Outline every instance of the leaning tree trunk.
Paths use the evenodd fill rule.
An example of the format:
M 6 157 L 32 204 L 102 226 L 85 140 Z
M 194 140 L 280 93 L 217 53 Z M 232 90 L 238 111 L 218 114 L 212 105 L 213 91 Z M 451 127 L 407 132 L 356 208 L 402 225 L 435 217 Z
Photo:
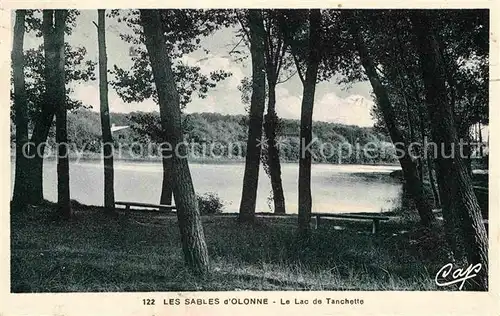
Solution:
M 56 66 L 53 81 L 46 82 L 46 92 L 52 94 L 56 111 L 56 140 L 58 148 L 57 167 L 57 172 L 58 204 L 59 214 L 64 218 L 70 218 L 72 214 L 70 198 L 69 167 L 67 130 L 67 112 L 66 99 L 65 76 L 64 63 L 65 65 L 64 44 L 64 34 L 67 12 L 66 10 L 55 10 L 55 24 L 53 33 L 55 46 L 55 62 Z
M 207 274 L 209 265 L 209 258 L 196 197 L 186 156 L 187 147 L 182 144 L 183 140 L 181 122 L 180 102 L 173 75 L 171 62 L 165 42 L 160 10 L 140 10 L 141 21 L 144 31 L 145 42 L 151 64 L 159 102 L 161 122 L 166 138 L 176 152 L 166 156 L 172 160 L 173 195 L 176 202 L 178 222 L 180 231 L 182 246 L 186 263 L 193 273 L 200 275 Z
M 314 9 L 309 12 L 310 27 L 309 25 L 309 41 L 308 46 L 309 54 L 307 62 L 307 67 L 305 79 L 303 83 L 303 95 L 301 107 L 300 138 L 299 174 L 298 185 L 298 227 L 300 235 L 306 235 L 310 229 L 309 223 L 310 223 L 312 207 L 311 182 L 311 169 L 312 157 L 309 148 L 312 141 L 312 120 L 315 91 L 319 63 L 320 61 L 320 53 L 318 47 L 321 40 L 321 13 L 319 9 Z
M 24 58 L 23 45 L 25 30 L 25 20 L 26 10 L 16 10 L 16 16 L 13 41 L 12 60 L 14 88 L 14 103 L 16 131 L 16 151 L 15 174 L 15 178 L 13 196 L 13 202 L 17 209 L 26 205 L 27 184 L 28 186 L 27 176 L 29 169 L 27 165 L 27 157 L 25 154 L 26 150 L 25 145 L 28 141 L 28 124 L 27 101 L 27 97 L 25 85 L 24 66 Z
M 264 129 L 266 134 L 267 144 L 267 161 L 273 194 L 274 208 L 274 213 L 279 214 L 283 214 L 286 212 L 285 205 L 285 201 L 281 176 L 281 167 L 279 155 L 279 149 L 276 142 L 277 133 L 278 117 L 275 110 L 276 104 L 276 80 L 272 79 L 268 70 L 268 85 L 269 89 L 268 98 L 268 104 L 267 113 L 265 117 Z
M 113 139 L 111 131 L 108 98 L 107 62 L 105 28 L 105 9 L 98 9 L 98 35 L 99 57 L 99 75 L 100 97 L 100 113 L 102 133 L 104 161 L 104 206 L 107 211 L 114 212 L 115 207 L 114 184 L 113 142 Z
M 421 224 L 425 226 L 431 226 L 435 220 L 431 205 L 427 199 L 422 182 L 419 178 L 417 169 L 411 158 L 408 145 L 397 125 L 395 117 L 387 91 L 381 82 L 361 35 L 355 25 L 356 21 L 351 24 L 353 37 L 355 38 L 357 49 L 361 58 L 361 62 L 371 83 L 373 90 L 377 99 L 377 103 L 382 112 L 384 120 L 390 135 L 392 141 L 398 152 L 404 153 L 399 159 L 399 160 L 408 189 L 414 201 L 420 217 Z
M 247 144 L 247 148 L 242 194 L 239 212 L 239 220 L 243 222 L 252 222 L 255 218 L 255 213 L 257 193 L 260 160 L 262 141 L 262 132 L 263 116 L 265 105 L 265 77 L 264 40 L 265 32 L 261 12 L 257 9 L 249 9 L 248 13 L 250 33 L 250 46 L 252 61 L 252 92 L 250 110 L 249 126 Z
M 488 240 L 479 205 L 472 187 L 472 180 L 460 152 L 453 116 L 452 106 L 448 101 L 445 80 L 446 76 L 445 67 L 439 49 L 439 44 L 431 29 L 431 22 L 425 13 L 418 13 L 411 17 L 417 37 L 417 43 L 421 68 L 424 80 L 425 94 L 431 125 L 432 138 L 437 144 L 439 148 L 444 147 L 448 154 L 454 154 L 449 158 L 444 158 L 442 151 L 438 151 L 437 163 L 438 181 L 447 181 L 440 186 L 448 188 L 442 197 L 443 208 L 455 212 L 459 221 L 461 232 L 461 238 L 465 244 L 465 250 L 469 265 L 481 263 L 482 267 L 477 277 L 466 282 L 467 288 L 471 290 L 487 290 L 488 286 L 487 274 L 488 268 Z M 444 179 L 442 173 L 447 173 L 448 177 Z
M 163 173 L 162 187 L 160 199 L 160 204 L 165 205 L 171 205 L 172 203 L 172 197 L 173 193 L 172 186 L 172 159 L 165 157 L 162 157 L 162 161 Z M 162 151 L 162 156 L 163 156 L 163 149 Z

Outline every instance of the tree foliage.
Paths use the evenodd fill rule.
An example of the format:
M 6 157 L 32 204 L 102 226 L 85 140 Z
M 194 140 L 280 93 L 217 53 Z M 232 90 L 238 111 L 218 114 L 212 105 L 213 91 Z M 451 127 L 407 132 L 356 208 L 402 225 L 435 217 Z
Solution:
M 446 66 L 448 101 L 453 104 L 457 129 L 462 137 L 467 137 L 471 125 L 479 122 L 488 124 L 488 48 L 488 10 L 427 10 L 426 14 L 430 17 L 442 44 L 441 51 Z M 423 86 L 415 44 L 416 38 L 412 31 L 409 16 L 412 10 L 365 10 L 357 12 L 361 17 L 360 29 L 370 51 L 378 72 L 390 95 L 397 121 L 408 138 L 410 131 L 409 122 L 418 122 L 418 117 L 427 115 L 426 109 L 422 107 L 423 93 Z M 337 34 L 337 41 L 332 39 L 325 42 L 345 47 L 347 54 L 343 54 L 338 74 L 342 76 L 344 81 L 356 82 L 366 80 L 365 76 L 349 35 L 338 36 L 338 34 L 345 34 L 345 24 Z M 379 111 L 376 107 L 372 113 L 377 121 L 376 126 L 384 129 L 384 123 Z M 342 21 L 348 21 L 353 11 L 343 10 L 339 13 Z M 338 64 L 333 62 L 329 54 L 327 64 Z M 423 132 L 416 127 L 416 132 Z M 425 129 L 428 129 L 426 120 Z
M 201 38 L 206 37 L 222 27 L 228 27 L 232 21 L 225 16 L 221 10 L 200 10 L 184 9 L 182 10 L 160 10 L 167 49 L 173 61 L 173 70 L 182 108 L 191 101 L 194 94 L 201 98 L 205 98 L 209 90 L 216 87 L 217 83 L 232 75 L 224 70 L 213 71 L 208 74 L 203 74 L 200 67 L 187 64 L 182 58 L 185 55 L 193 52 L 201 47 Z M 126 102 L 140 102 L 151 98 L 157 102 L 157 98 L 149 59 L 144 44 L 144 39 L 139 22 L 139 10 L 111 10 L 110 16 L 116 18 L 118 22 L 126 23 L 130 32 L 120 34 L 122 39 L 131 45 L 131 59 L 133 64 L 129 70 L 115 64 L 111 72 L 115 77 L 111 84 L 121 98 Z
M 65 41 L 64 45 L 65 63 L 66 105 L 69 110 L 74 110 L 81 107 L 90 107 L 90 105 L 84 104 L 82 101 L 69 97 L 73 90 L 72 86 L 79 83 L 97 80 L 95 74 L 96 62 L 86 58 L 87 52 L 86 48 L 82 46 L 73 47 Z M 30 48 L 25 51 L 25 63 L 24 70 L 26 81 L 26 88 L 28 99 L 28 116 L 30 120 L 30 125 L 33 125 L 37 120 L 41 110 L 41 105 L 44 101 L 45 93 L 45 84 L 44 73 L 45 69 L 44 58 L 44 50 L 43 43 L 36 48 Z M 27 10 L 26 17 L 26 27 L 27 33 L 33 34 L 37 37 L 42 37 L 42 23 L 41 10 Z M 76 19 L 80 12 L 76 10 L 68 10 L 67 23 L 65 26 L 65 34 L 70 36 L 76 25 Z M 11 111 L 12 120 L 15 112 Z M 13 97 L 13 91 L 11 91 L 11 100 Z

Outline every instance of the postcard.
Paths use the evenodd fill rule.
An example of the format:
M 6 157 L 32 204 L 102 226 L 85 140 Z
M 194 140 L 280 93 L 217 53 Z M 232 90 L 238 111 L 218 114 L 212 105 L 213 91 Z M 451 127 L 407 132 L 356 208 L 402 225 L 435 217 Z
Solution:
M 403 5 L 399 2 L 266 2 L 230 3 L 215 0 L 208 2 L 99 2 L 95 1 L 5 2 L 1 14 L 2 86 L 4 99 L 1 140 L 2 191 L 1 234 L 1 315 L 411 315 L 497 315 L 500 310 L 498 267 L 499 217 L 497 146 L 498 128 L 498 9 L 493 2 L 421 1 Z

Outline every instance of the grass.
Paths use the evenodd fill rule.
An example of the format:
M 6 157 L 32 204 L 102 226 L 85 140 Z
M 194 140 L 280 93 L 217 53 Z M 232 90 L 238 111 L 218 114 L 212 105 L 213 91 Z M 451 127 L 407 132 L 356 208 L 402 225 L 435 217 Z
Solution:
M 54 217 L 55 206 L 48 204 L 11 212 L 11 292 L 176 291 L 270 290 L 439 290 L 434 283 L 434 275 L 446 262 L 442 248 L 441 236 L 433 235 L 421 229 L 415 229 L 416 224 L 395 219 L 381 224 L 381 232 L 377 237 L 370 234 L 370 222 L 326 220 L 318 230 L 313 230 L 309 240 L 300 242 L 296 236 L 296 217 L 292 216 L 284 218 L 260 217 L 255 225 L 239 224 L 234 216 L 203 216 L 203 224 L 211 261 L 210 274 L 203 279 L 198 279 L 189 273 L 184 266 L 176 218 L 171 215 L 144 213 L 120 214 L 112 218 L 98 208 L 75 205 L 75 218 L 70 221 L 62 221 Z

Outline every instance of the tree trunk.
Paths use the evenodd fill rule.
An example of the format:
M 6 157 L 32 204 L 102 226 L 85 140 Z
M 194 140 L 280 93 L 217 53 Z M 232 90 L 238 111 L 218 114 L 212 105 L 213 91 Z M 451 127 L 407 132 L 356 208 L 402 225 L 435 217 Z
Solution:
M 488 240 L 479 205 L 472 187 L 472 181 L 458 147 L 458 139 L 454 122 L 452 105 L 448 101 L 445 83 L 446 75 L 443 61 L 441 57 L 439 44 L 430 27 L 431 22 L 424 13 L 420 12 L 411 17 L 417 36 L 417 45 L 424 82 L 426 101 L 431 124 L 432 137 L 439 147 L 443 146 L 454 156 L 450 158 L 445 158 L 442 153 L 438 151 L 437 163 L 438 181 L 447 181 L 440 186 L 447 188 L 445 194 L 441 196 L 443 200 L 443 215 L 445 209 L 456 213 L 459 220 L 461 232 L 461 238 L 464 242 L 467 259 L 469 264 L 476 264 L 480 263 L 482 267 L 477 277 L 466 282 L 467 288 L 471 290 L 487 290 L 488 286 L 487 274 L 488 268 Z M 444 180 L 443 173 L 450 176 Z M 454 143 L 456 148 L 451 148 Z
M 44 117 L 38 121 L 33 131 L 32 137 L 29 144 L 29 158 L 28 163 L 30 172 L 28 176 L 28 191 L 27 195 L 28 203 L 31 204 L 36 205 L 40 203 L 44 200 L 43 189 L 43 158 L 45 151 L 45 143 L 47 139 L 49 131 L 53 121 L 55 112 L 51 111 L 51 113 L 41 113 Z
M 26 193 L 27 203 L 35 205 L 43 202 L 43 158 L 45 151 L 45 145 L 51 127 L 53 122 L 56 109 L 52 94 L 46 91 L 40 114 L 35 125 L 28 147 L 29 152 L 28 161 L 29 169 L 27 195 Z M 55 49 L 55 44 L 53 36 L 53 10 L 43 10 L 43 17 L 42 28 L 44 47 L 44 82 L 53 82 L 57 67 L 55 59 L 56 54 Z
M 262 132 L 263 116 L 265 105 L 265 77 L 264 40 L 265 32 L 261 12 L 257 8 L 248 10 L 250 34 L 250 46 L 252 61 L 252 92 L 250 108 L 249 128 L 248 132 L 247 149 L 242 194 L 239 212 L 239 220 L 243 222 L 252 222 L 255 218 L 255 213 L 258 183 L 260 159 L 262 143 Z
M 27 201 L 26 197 L 28 184 L 27 177 L 29 170 L 27 163 L 27 158 L 23 151 L 25 145 L 28 141 L 28 124 L 27 101 L 27 97 L 25 85 L 24 66 L 24 57 L 23 46 L 25 30 L 25 20 L 26 10 L 16 10 L 16 17 L 14 30 L 12 56 L 12 60 L 14 88 L 14 103 L 15 113 L 16 135 L 16 151 L 15 178 L 13 196 L 13 200 L 16 210 L 25 206 Z
M 436 168 L 436 175 L 438 186 L 442 212 L 443 216 L 446 239 L 450 247 L 451 253 L 450 259 L 455 262 L 462 262 L 464 255 L 460 245 L 460 236 L 461 234 L 458 228 L 459 222 L 460 220 L 457 213 L 453 211 L 452 205 L 453 201 L 451 200 L 453 187 L 448 184 L 453 182 L 451 180 L 453 176 L 451 161 L 447 160 L 439 162 L 437 156 L 435 164 Z
M 479 158 L 482 158 L 483 156 L 483 141 L 482 137 L 481 122 L 478 122 L 478 128 L 479 144 Z
M 173 193 L 172 186 L 172 159 L 164 157 L 163 157 L 162 158 L 163 173 L 162 188 L 160 200 L 160 204 L 165 205 L 172 205 L 172 197 Z M 163 152 L 162 155 L 163 156 Z
M 427 164 L 428 170 L 429 180 L 432 190 L 436 208 L 440 208 L 441 206 L 440 196 L 438 190 L 436 186 L 435 179 L 433 173 L 433 166 L 434 164 L 432 160 L 431 159 L 427 159 Z
M 421 182 L 423 182 L 424 178 L 423 179 L 424 173 L 423 159 L 421 157 L 417 159 L 418 172 L 418 176 Z
M 407 122 L 409 129 L 409 139 L 410 143 L 415 141 L 415 135 L 412 117 L 411 116 L 411 109 L 405 93 L 404 94 L 404 101 L 406 109 L 407 118 Z M 422 183 L 423 181 L 423 168 L 422 157 L 417 158 L 417 167 L 418 177 Z M 404 89 L 403 83 L 401 79 L 401 77 L 399 77 L 399 78 L 401 85 L 401 89 Z M 414 153 L 409 152 L 410 155 L 413 155 Z
M 98 9 L 98 35 L 99 57 L 99 74 L 100 96 L 100 113 L 102 133 L 104 161 L 104 205 L 105 209 L 113 213 L 115 208 L 114 183 L 113 148 L 113 139 L 111 131 L 108 98 L 107 62 L 105 28 L 105 9 Z
M 473 148 L 471 144 L 473 140 L 471 138 L 470 134 L 467 134 L 466 138 L 467 142 L 467 145 L 465 145 L 465 149 L 464 151 L 466 154 L 466 158 L 464 158 L 464 164 L 466 165 L 468 173 L 472 178 L 472 162 Z
M 267 115 L 265 117 L 264 129 L 266 134 L 268 155 L 267 160 L 273 193 L 274 209 L 274 214 L 282 214 L 286 213 L 284 195 L 281 176 L 281 168 L 279 154 L 279 150 L 276 143 L 277 130 L 278 119 L 275 108 L 276 102 L 276 96 L 275 92 L 276 84 L 275 80 L 270 79 L 270 75 L 268 71 L 268 88 L 269 86 Z
M 176 202 L 178 222 L 180 231 L 182 246 L 186 264 L 191 271 L 199 276 L 208 273 L 209 259 L 196 197 L 187 160 L 187 145 L 183 145 L 183 140 L 181 122 L 180 102 L 172 70 L 172 66 L 165 41 L 160 12 L 159 10 L 140 10 L 141 22 L 144 29 L 145 42 L 151 64 L 159 102 L 161 122 L 166 138 L 176 152 L 165 157 L 172 160 L 172 178 L 174 198 Z
M 434 161 L 433 157 L 425 157 L 421 160 L 426 160 L 427 165 L 429 182 L 433 193 L 434 201 L 434 208 L 440 208 L 441 206 L 440 198 L 438 190 L 436 186 L 435 179 L 433 175 L 434 165 Z M 423 147 L 426 142 L 426 132 L 425 117 L 422 106 L 421 104 L 417 104 L 418 107 L 421 137 L 421 142 Z M 416 99 L 414 100 L 418 100 L 418 94 L 415 90 Z M 421 178 L 423 180 L 423 174 Z
M 282 214 L 286 213 L 285 203 L 281 175 L 281 167 L 279 153 L 279 147 L 276 140 L 278 131 L 279 120 L 276 111 L 276 88 L 284 57 L 283 53 L 286 48 L 284 45 L 283 37 L 273 31 L 273 21 L 267 20 L 266 34 L 264 38 L 265 60 L 265 66 L 268 89 L 268 98 L 267 113 L 264 118 L 264 129 L 266 136 L 267 144 L 266 159 L 267 171 L 270 177 L 273 195 L 274 209 L 274 214 Z M 274 37 L 277 40 L 273 41 Z
M 65 65 L 64 44 L 64 35 L 65 23 L 67 12 L 66 10 L 55 10 L 55 24 L 53 33 L 55 46 L 55 63 L 56 67 L 53 80 L 46 82 L 46 91 L 52 95 L 56 109 L 56 140 L 58 148 L 57 167 L 57 172 L 58 204 L 59 214 L 64 218 L 70 218 L 72 214 L 70 198 L 69 167 L 68 149 L 67 128 L 67 114 L 64 63 Z
M 321 13 L 319 9 L 314 9 L 309 11 L 309 18 L 310 22 L 309 29 L 309 54 L 307 62 L 307 67 L 305 79 L 303 83 L 303 95 L 301 107 L 300 138 L 299 174 L 298 185 L 298 226 L 300 235 L 308 235 L 310 228 L 310 223 L 312 207 L 311 184 L 311 166 L 312 158 L 311 153 L 308 149 L 312 141 L 312 120 L 315 92 L 318 69 L 320 58 L 320 53 L 318 47 L 321 40 Z
M 377 73 L 364 42 L 355 25 L 356 21 L 352 21 L 352 33 L 355 39 L 357 47 L 361 60 L 363 66 L 369 79 L 377 99 L 377 103 L 381 110 L 392 141 L 396 148 L 397 152 L 404 153 L 398 157 L 408 189 L 414 201 L 420 217 L 421 224 L 425 226 L 431 226 L 435 220 L 431 205 L 428 201 L 421 181 L 418 176 L 417 168 L 412 160 L 408 149 L 408 145 L 397 125 L 388 94 Z

